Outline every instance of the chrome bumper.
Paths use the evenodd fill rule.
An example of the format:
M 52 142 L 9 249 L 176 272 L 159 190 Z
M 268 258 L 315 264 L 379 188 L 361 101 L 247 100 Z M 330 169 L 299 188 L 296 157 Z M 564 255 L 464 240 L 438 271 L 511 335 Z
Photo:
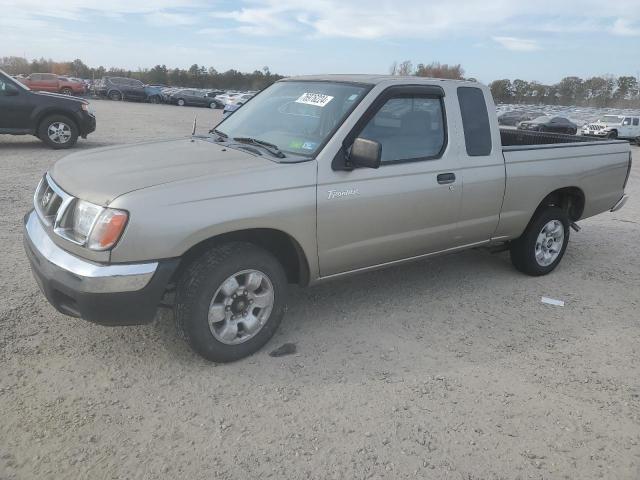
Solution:
M 610 212 L 615 212 L 619 210 L 625 205 L 628 200 L 629 196 L 625 194 L 611 209 Z
M 71 254 L 61 248 L 52 241 L 43 227 L 35 211 L 31 211 L 25 220 L 25 234 L 28 246 L 34 250 L 34 257 L 38 263 L 39 270 L 44 274 L 51 277 L 55 277 L 62 283 L 73 287 L 76 291 L 84 293 L 109 293 L 138 291 L 147 286 L 158 268 L 158 262 L 153 262 L 136 264 L 102 265 L 85 260 Z

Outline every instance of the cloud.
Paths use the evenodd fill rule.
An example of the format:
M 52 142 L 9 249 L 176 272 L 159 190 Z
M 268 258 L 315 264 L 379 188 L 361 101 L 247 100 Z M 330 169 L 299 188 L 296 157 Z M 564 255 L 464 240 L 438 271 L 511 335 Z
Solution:
M 174 13 L 161 11 L 157 11 L 146 15 L 145 16 L 145 20 L 151 25 L 159 27 L 193 25 L 198 23 L 200 17 L 197 15 L 192 15 L 181 13 Z
M 535 40 L 512 37 L 504 36 L 493 36 L 493 40 L 501 45 L 508 50 L 522 52 L 530 52 L 540 50 L 540 44 Z
M 620 19 L 617 19 L 611 29 L 611 31 L 614 35 L 623 36 L 640 36 L 640 26 L 634 26 L 634 24 L 626 19 Z

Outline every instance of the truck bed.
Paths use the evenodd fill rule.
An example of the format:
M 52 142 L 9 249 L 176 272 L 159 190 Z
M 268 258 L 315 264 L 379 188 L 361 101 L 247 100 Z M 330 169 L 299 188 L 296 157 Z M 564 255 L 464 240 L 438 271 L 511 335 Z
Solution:
M 627 141 L 588 138 L 579 136 L 500 129 L 506 177 L 504 201 L 497 236 L 518 236 L 529 221 L 531 205 L 536 205 L 550 192 L 564 188 L 579 192 L 584 199 L 580 218 L 586 218 L 608 210 L 624 195 L 624 181 L 630 165 L 630 147 Z

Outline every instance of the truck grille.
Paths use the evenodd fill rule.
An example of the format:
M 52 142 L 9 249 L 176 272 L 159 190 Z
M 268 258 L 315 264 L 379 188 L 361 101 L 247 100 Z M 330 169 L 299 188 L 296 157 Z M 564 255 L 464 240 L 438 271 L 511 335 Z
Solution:
M 57 186 L 47 173 L 41 180 L 36 190 L 34 197 L 34 207 L 38 215 L 47 226 L 52 226 L 55 230 L 59 227 L 69 206 L 75 198 L 69 195 Z
M 604 128 L 604 126 L 603 125 L 593 124 L 589 124 L 588 127 L 589 130 L 600 130 Z

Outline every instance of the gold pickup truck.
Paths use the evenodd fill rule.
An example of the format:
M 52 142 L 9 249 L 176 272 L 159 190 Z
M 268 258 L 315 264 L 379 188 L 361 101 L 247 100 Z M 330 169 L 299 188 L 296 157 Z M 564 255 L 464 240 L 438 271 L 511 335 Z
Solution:
M 474 82 L 381 76 L 331 75 L 284 79 L 258 94 L 206 135 L 78 152 L 59 161 L 45 174 L 34 195 L 34 209 L 25 216 L 25 245 L 35 276 L 50 302 L 61 312 L 110 326 L 150 322 L 160 301 L 173 303 L 177 321 L 193 349 L 211 361 L 228 362 L 254 353 L 270 339 L 285 314 L 287 284 L 308 285 L 382 267 L 479 246 L 509 247 L 515 268 L 529 275 L 544 275 L 555 269 L 566 250 L 571 229 L 581 219 L 624 206 L 624 191 L 631 167 L 630 144 L 617 140 L 591 140 L 576 136 L 500 130 L 489 88 Z

